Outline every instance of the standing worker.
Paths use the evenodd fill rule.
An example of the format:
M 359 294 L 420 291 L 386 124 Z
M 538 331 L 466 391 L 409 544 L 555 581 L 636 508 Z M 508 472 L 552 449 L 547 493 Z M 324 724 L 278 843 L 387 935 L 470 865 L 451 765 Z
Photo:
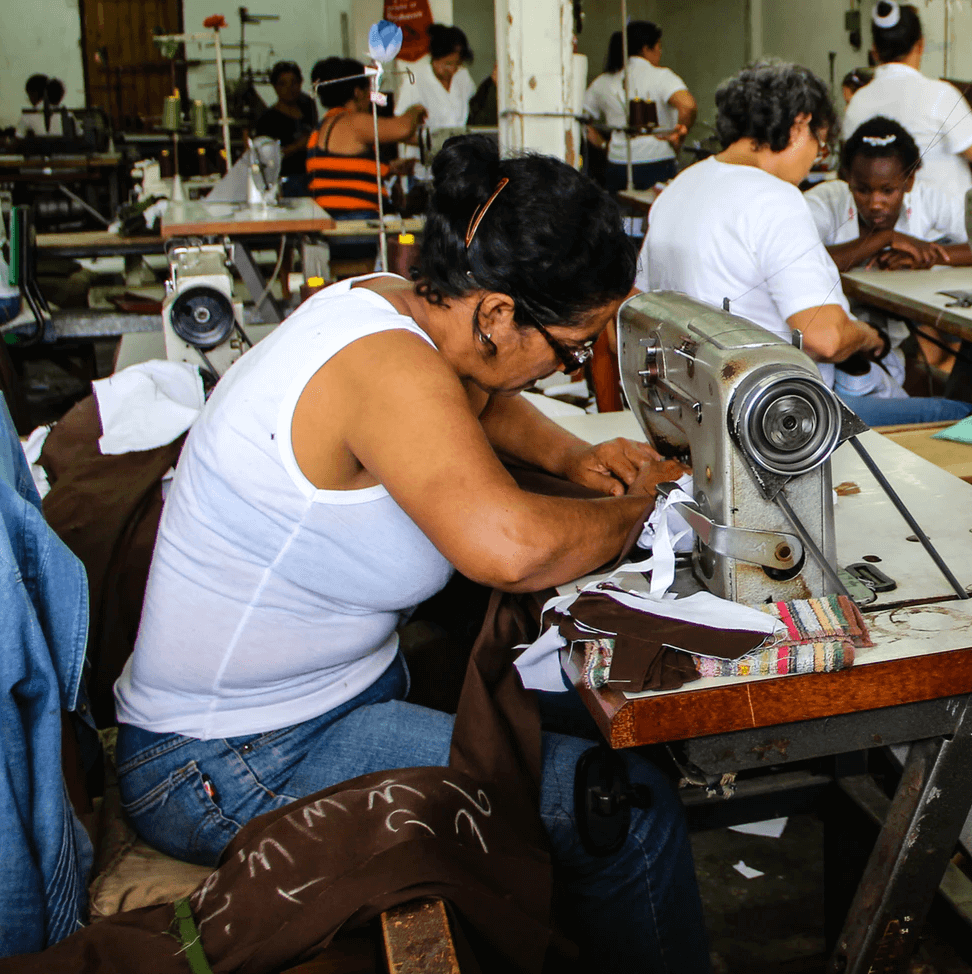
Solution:
M 662 48 L 661 44 L 662 30 L 650 21 L 633 21 L 627 26 L 628 60 L 628 98 L 652 101 L 656 104 L 659 131 L 670 134 L 636 136 L 631 138 L 631 156 L 634 188 L 644 189 L 673 178 L 677 172 L 676 153 L 696 118 L 697 104 L 683 80 L 671 70 L 661 66 Z M 608 155 L 607 189 L 613 191 L 621 190 L 627 186 L 627 154 L 626 135 L 622 132 L 613 132 Z M 627 111 L 623 72 L 615 76 L 616 93 Z
M 846 139 L 864 122 L 876 116 L 882 116 L 898 122 L 912 135 L 921 153 L 922 166 L 916 173 L 917 180 L 930 180 L 949 193 L 963 193 L 972 186 L 969 162 L 972 158 L 972 113 L 961 92 L 949 83 L 927 77 L 920 72 L 924 43 L 920 18 L 914 6 L 889 0 L 879 0 L 872 12 L 873 53 L 878 63 L 873 80 L 854 94 L 847 108 L 842 133 Z

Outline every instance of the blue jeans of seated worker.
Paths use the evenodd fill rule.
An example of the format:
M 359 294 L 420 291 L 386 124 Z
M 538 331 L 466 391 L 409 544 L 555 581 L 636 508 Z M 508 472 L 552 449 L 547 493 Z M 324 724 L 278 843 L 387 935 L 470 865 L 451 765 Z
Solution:
M 409 682 L 400 656 L 377 682 L 354 699 L 318 718 L 268 733 L 205 741 L 120 725 L 116 756 L 123 807 L 138 831 L 152 844 L 179 858 L 214 865 L 225 846 L 248 820 L 306 795 L 369 772 L 415 766 L 444 766 L 448 763 L 453 717 L 403 701 Z M 662 773 L 635 755 L 626 755 L 631 780 L 650 787 L 653 801 L 647 810 L 634 810 L 628 839 L 619 853 L 610 857 L 592 857 L 583 848 L 574 822 L 574 766 L 592 742 L 554 734 L 543 734 L 541 813 L 551 844 L 557 891 L 571 914 L 561 918 L 567 934 L 581 942 L 588 969 L 609 972 L 643 971 L 688 974 L 710 970 L 700 899 L 681 804 Z
M 897 399 L 890 399 L 873 396 L 860 396 L 840 395 L 841 400 L 866 423 L 870 426 L 886 426 L 904 424 L 956 421 L 964 418 L 972 413 L 972 404 L 936 397 L 913 397 Z

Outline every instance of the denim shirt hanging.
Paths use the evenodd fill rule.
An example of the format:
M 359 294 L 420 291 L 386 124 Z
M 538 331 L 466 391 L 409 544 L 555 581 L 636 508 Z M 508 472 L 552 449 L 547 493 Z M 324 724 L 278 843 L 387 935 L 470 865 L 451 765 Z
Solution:
M 68 799 L 61 767 L 61 710 L 75 710 L 83 700 L 82 677 L 88 628 L 88 588 L 83 566 L 45 523 L 38 495 L 5 402 L 0 393 L 0 669 L 0 912 L 0 956 L 38 951 L 81 927 L 87 912 L 87 882 L 92 862 L 92 846 Z

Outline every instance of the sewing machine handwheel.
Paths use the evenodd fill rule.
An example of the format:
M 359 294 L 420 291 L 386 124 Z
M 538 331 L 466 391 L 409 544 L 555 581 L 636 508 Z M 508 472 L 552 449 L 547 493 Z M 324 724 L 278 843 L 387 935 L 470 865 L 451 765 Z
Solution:
M 170 318 L 173 330 L 185 342 L 203 350 L 212 349 L 227 339 L 233 329 L 235 320 L 232 302 L 221 292 L 213 287 L 201 286 L 188 288 L 176 297 L 172 304 Z
M 809 472 L 829 457 L 838 444 L 841 430 L 839 405 L 833 393 L 818 379 L 804 372 L 782 372 L 775 369 L 753 374 L 748 382 L 741 386 L 731 402 L 731 413 L 741 445 L 751 460 L 768 470 L 784 476 L 795 476 Z

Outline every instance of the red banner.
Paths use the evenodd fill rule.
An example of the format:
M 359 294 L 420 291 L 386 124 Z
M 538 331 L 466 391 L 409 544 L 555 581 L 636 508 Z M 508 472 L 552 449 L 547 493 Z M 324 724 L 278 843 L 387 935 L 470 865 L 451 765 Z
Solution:
M 403 33 L 403 42 L 398 58 L 404 61 L 416 61 L 429 52 L 429 41 L 426 29 L 434 22 L 432 16 L 428 0 L 384 0 L 384 18 L 400 26 Z

